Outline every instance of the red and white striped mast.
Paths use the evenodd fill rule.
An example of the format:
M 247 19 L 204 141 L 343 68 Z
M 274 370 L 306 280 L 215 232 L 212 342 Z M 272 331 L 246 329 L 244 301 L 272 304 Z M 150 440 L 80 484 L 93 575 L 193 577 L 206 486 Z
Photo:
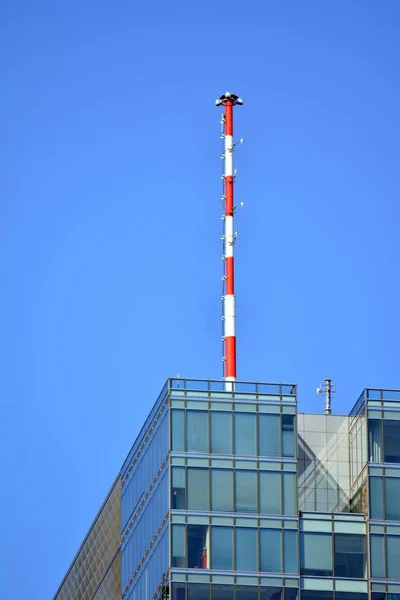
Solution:
M 242 105 L 243 101 L 236 95 L 227 92 L 216 100 L 216 105 L 225 107 L 223 122 L 224 130 L 223 134 L 224 142 L 224 189 L 223 198 L 225 206 L 224 221 L 224 233 L 223 237 L 224 243 L 224 281 L 223 310 L 224 332 L 223 338 L 224 342 L 224 376 L 226 390 L 233 390 L 233 383 L 236 379 L 236 329 L 235 325 L 236 319 L 234 283 L 234 246 L 235 242 L 234 223 L 234 188 L 235 174 L 233 168 L 233 154 L 234 150 L 233 133 L 233 106 Z

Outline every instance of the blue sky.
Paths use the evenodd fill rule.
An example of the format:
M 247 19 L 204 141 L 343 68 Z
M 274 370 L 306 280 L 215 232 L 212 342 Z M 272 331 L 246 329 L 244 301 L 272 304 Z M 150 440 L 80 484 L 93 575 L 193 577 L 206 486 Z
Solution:
M 300 410 L 323 411 L 323 399 L 314 392 L 328 371 L 338 386 L 333 410 L 346 413 L 365 386 L 400 387 L 399 310 L 400 87 L 398 78 L 400 5 L 396 0 L 279 1 L 217 2 L 38 1 L 4 0 L 0 8 L 0 129 L 1 267 L 4 286 L 0 302 L 2 334 L 0 442 L 1 446 L 0 555 L 4 598 L 51 598 L 120 467 L 150 407 L 168 376 L 221 377 L 221 169 L 220 110 L 214 107 L 215 98 L 227 90 L 240 95 L 246 104 L 236 110 L 236 135 L 246 140 L 236 157 L 237 177 L 236 199 L 245 203 L 237 213 L 236 265 L 238 376 L 243 380 L 298 382 Z

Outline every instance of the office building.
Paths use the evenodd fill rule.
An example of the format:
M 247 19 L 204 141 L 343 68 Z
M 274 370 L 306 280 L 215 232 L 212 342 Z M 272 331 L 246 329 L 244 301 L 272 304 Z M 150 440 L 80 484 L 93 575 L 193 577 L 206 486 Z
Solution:
M 168 379 L 122 467 L 119 477 L 54 599 L 59 600 L 153 600 L 400 600 L 400 390 L 365 389 L 348 415 L 298 413 L 295 384 L 235 383 L 228 391 L 224 381 Z

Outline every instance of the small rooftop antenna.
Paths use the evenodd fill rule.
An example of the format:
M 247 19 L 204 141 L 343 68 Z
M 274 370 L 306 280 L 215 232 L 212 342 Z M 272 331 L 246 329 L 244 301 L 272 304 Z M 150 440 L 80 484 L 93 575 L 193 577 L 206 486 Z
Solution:
M 324 384 L 321 384 L 321 386 L 317 388 L 317 394 L 323 393 L 324 391 L 325 395 L 325 414 L 330 416 L 331 412 L 331 407 L 332 393 L 336 393 L 336 386 L 331 384 L 332 383 L 331 379 L 327 378 L 326 378 Z

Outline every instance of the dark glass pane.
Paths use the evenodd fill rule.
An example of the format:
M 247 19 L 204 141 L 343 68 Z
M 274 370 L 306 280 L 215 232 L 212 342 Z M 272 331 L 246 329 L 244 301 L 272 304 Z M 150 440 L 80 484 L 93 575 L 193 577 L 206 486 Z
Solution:
M 260 529 L 260 564 L 261 562 L 260 570 L 263 572 L 267 572 L 282 573 L 282 534 L 281 529 Z
M 400 479 L 395 478 L 385 477 L 385 504 L 386 502 L 385 511 L 385 516 L 386 520 L 400 520 Z
M 382 436 L 381 432 L 382 426 L 382 420 L 368 419 L 368 447 L 369 461 L 374 462 L 382 462 L 382 458 L 383 454 L 382 449 Z
M 332 540 L 331 535 L 327 534 L 311 533 L 300 533 L 300 554 L 301 562 L 300 567 L 302 575 L 319 576 L 324 576 L 328 577 L 332 576 Z
M 372 577 L 383 578 L 385 577 L 384 564 L 384 535 L 371 535 L 370 539 L 371 545 L 371 573 Z
M 334 563 L 334 571 L 335 577 L 356 578 L 363 578 L 367 577 L 366 568 L 366 539 L 364 535 L 335 534 L 334 539 L 335 548 Z
M 280 456 L 280 445 L 279 441 L 280 433 L 280 416 L 278 415 L 259 414 L 258 418 L 259 420 L 258 436 L 259 440 L 259 456 Z
M 263 586 L 260 589 L 260 600 L 283 600 L 282 593 L 283 595 L 283 589 L 279 587 Z M 296 600 L 296 595 L 295 597 L 294 596 L 292 600 Z
M 256 495 L 256 471 L 235 470 L 235 508 L 236 512 L 257 512 L 256 503 L 257 496 Z
M 201 510 L 205 511 L 209 510 L 209 473 L 208 469 L 187 468 L 187 496 L 188 510 Z
M 180 410 L 172 409 L 172 451 L 183 452 L 184 450 L 184 411 Z
M 188 525 L 187 529 L 188 565 L 189 568 L 208 569 L 210 556 L 209 547 L 209 537 L 208 533 L 209 529 L 209 525 Z
M 384 461 L 392 463 L 400 463 L 400 421 L 394 420 L 384 420 L 383 423 L 384 451 Z
M 359 593 L 351 592 L 353 593 L 345 592 L 336 592 L 335 595 L 335 600 L 368 600 L 368 594 L 366 593 Z
M 257 571 L 257 552 L 256 533 L 256 529 L 244 528 L 236 528 L 235 532 L 236 534 L 236 571 Z
M 387 577 L 390 579 L 400 579 L 400 537 L 390 536 L 386 536 L 387 552 Z
M 172 509 L 185 509 L 185 499 L 184 468 L 182 467 L 172 467 L 172 492 L 171 505 Z
M 284 591 L 284 600 L 298 600 L 299 596 L 299 590 L 290 588 L 285 588 Z
M 294 424 L 295 419 L 294 415 L 282 415 L 282 455 L 286 457 L 291 457 L 295 456 L 295 447 Z
M 201 411 L 194 411 L 188 410 L 186 414 L 186 437 L 187 451 L 192 452 L 209 453 L 208 440 L 208 413 Z
M 235 413 L 235 455 L 256 455 L 256 415 L 247 413 Z
M 212 469 L 211 472 L 211 510 L 216 511 L 229 512 L 233 512 L 233 474 L 232 470 Z
M 185 583 L 175 583 L 173 584 L 172 585 L 172 589 L 171 600 L 186 600 L 186 590 Z
M 233 600 L 234 586 L 232 585 L 228 585 L 213 584 L 211 587 L 211 600 Z
M 211 569 L 229 570 L 233 570 L 233 528 L 229 527 L 212 526 L 212 535 L 211 542 L 212 546 L 211 559 Z
M 333 592 L 329 591 L 322 591 L 324 592 L 316 591 L 305 591 L 305 590 L 301 592 L 301 600 L 332 600 L 333 596 Z
M 281 501 L 281 472 L 265 472 L 259 471 L 259 488 L 260 514 L 282 514 Z
M 283 513 L 286 515 L 296 515 L 296 477 L 294 473 L 283 473 Z
M 284 540 L 284 573 L 298 573 L 298 536 L 297 531 L 288 530 L 284 530 L 283 538 Z
M 383 482 L 382 477 L 369 477 L 369 483 L 370 491 L 369 489 L 370 505 L 370 517 L 373 519 L 383 520 L 383 492 L 382 488 Z
M 236 600 L 258 600 L 258 586 L 245 586 L 237 585 L 236 588 Z
M 185 555 L 186 557 L 185 548 L 185 525 L 172 525 L 172 567 L 186 568 L 186 564 Z
M 188 583 L 187 590 L 187 600 L 209 600 L 210 592 L 210 587 L 208 584 L 192 583 Z
M 232 455 L 232 413 L 226 412 L 211 412 L 211 452 L 214 453 Z
M 373 592 L 371 595 L 371 600 L 386 600 L 386 594 L 383 592 Z M 393 600 L 395 600 L 394 598 Z

